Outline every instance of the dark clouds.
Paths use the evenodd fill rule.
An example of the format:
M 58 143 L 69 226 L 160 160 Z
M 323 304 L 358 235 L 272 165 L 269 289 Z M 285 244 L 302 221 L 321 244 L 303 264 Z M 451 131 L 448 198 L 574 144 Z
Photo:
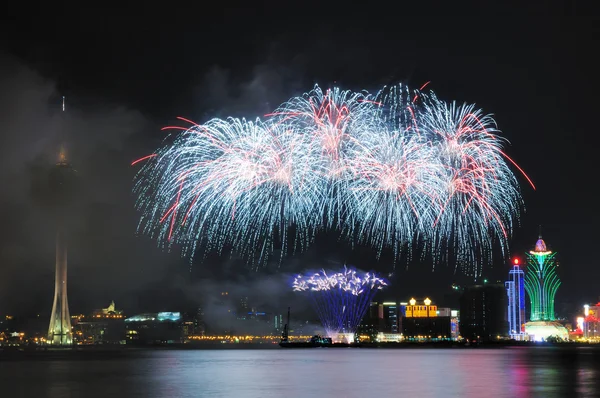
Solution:
M 254 115 L 259 116 L 272 110 L 269 103 L 284 92 L 284 78 L 280 72 L 266 65 L 258 66 L 254 68 L 253 78 L 249 81 L 238 85 L 232 80 L 231 71 L 215 65 L 210 69 L 201 85 L 196 89 L 197 101 L 201 108 L 208 110 L 209 117 L 218 117 L 237 116 L 252 119 Z
M 273 316 L 278 315 L 284 315 L 287 306 L 293 308 L 295 318 L 306 320 L 314 316 L 310 307 L 308 298 L 292 292 L 290 286 L 293 275 L 285 273 L 265 275 L 250 277 L 239 277 L 228 281 L 216 282 L 211 279 L 200 280 L 185 290 L 186 294 L 196 300 L 202 307 L 204 321 L 211 332 L 221 332 L 225 330 L 232 330 L 238 333 L 268 333 L 273 331 Z M 247 313 L 252 311 L 259 312 L 265 312 L 270 321 L 270 325 L 264 323 L 237 319 L 248 315 Z M 247 299 L 247 306 L 245 310 L 241 305 L 241 299 Z
M 300 94 L 312 86 L 306 85 L 305 70 L 305 61 L 303 56 L 277 52 L 278 46 L 274 45 L 260 62 L 254 65 L 244 65 L 244 70 L 240 70 L 240 66 L 226 67 L 216 64 L 212 65 L 195 86 L 193 91 L 195 108 L 205 110 L 204 118 L 236 116 L 254 119 L 272 111 L 280 104 L 292 96 Z

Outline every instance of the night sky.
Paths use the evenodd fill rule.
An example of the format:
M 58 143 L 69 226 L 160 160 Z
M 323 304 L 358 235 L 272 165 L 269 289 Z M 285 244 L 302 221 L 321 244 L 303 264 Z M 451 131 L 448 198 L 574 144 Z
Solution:
M 212 117 L 238 116 L 252 118 L 264 114 L 288 98 L 310 90 L 314 84 L 375 91 L 383 85 L 403 82 L 414 88 L 428 82 L 441 99 L 473 103 L 495 115 L 500 131 L 511 143 L 505 150 L 534 180 L 536 191 L 520 179 L 526 210 L 511 242 L 511 252 L 519 256 L 535 244 L 540 223 L 546 244 L 559 253 L 561 280 L 557 309 L 599 300 L 596 243 L 599 237 L 597 208 L 598 133 L 597 112 L 599 20 L 580 17 L 499 17 L 503 10 L 478 8 L 479 16 L 450 18 L 399 16 L 389 21 L 338 15 L 329 22 L 325 10 L 304 20 L 290 11 L 215 10 L 141 10 L 128 19 L 129 8 L 121 10 L 123 17 L 115 19 L 97 12 L 78 12 L 37 24 L 19 16 L 1 25 L 0 72 L 0 256 L 0 312 L 49 313 L 54 285 L 54 238 L 51 217 L 37 186 L 46 167 L 53 165 L 60 141 L 68 141 L 69 156 L 83 181 L 71 221 L 74 229 L 69 258 L 69 300 L 73 314 L 108 305 L 112 298 L 129 312 L 164 309 L 192 304 L 224 287 L 271 302 L 288 289 L 283 283 L 291 273 L 322 266 L 327 262 L 352 263 L 360 268 L 390 273 L 393 265 L 377 261 L 370 251 L 349 252 L 343 245 L 320 244 L 304 255 L 257 273 L 245 270 L 232 259 L 209 258 L 205 264 L 195 264 L 190 275 L 188 261 L 173 253 L 162 253 L 150 239 L 136 236 L 137 215 L 133 208 L 131 161 L 154 151 L 166 134 L 159 130 L 180 115 L 202 123 Z M 397 264 L 389 295 L 404 300 L 413 295 L 441 301 L 453 282 L 467 283 L 451 266 L 436 266 L 434 273 L 430 264 Z M 504 278 L 509 268 L 500 257 L 484 274 L 492 278 Z M 576 3 L 557 3 L 547 9 L 530 12 L 575 14 Z M 60 114 L 60 95 L 67 95 L 68 116 Z

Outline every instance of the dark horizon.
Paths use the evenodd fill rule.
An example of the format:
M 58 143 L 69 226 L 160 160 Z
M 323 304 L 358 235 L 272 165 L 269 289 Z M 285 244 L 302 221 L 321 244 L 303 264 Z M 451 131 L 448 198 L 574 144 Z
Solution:
M 69 302 L 72 315 L 107 306 L 113 300 L 128 313 L 194 306 L 225 286 L 266 303 L 284 298 L 294 300 L 286 281 L 293 273 L 347 263 L 364 270 L 375 270 L 393 282 L 383 297 L 397 300 L 428 296 L 441 306 L 453 283 L 464 284 L 473 281 L 454 271 L 454 265 L 393 264 L 385 254 L 380 262 L 371 248 L 352 250 L 333 235 L 304 253 L 258 271 L 248 270 L 237 258 L 210 256 L 206 262 L 190 265 L 188 259 L 160 250 L 152 239 L 135 234 L 139 215 L 134 209 L 131 185 L 136 169 L 130 162 L 157 149 L 166 135 L 160 128 L 174 123 L 179 115 L 202 123 L 212 117 L 237 116 L 251 118 L 260 116 L 290 97 L 310 90 L 314 84 L 373 91 L 385 84 L 404 83 L 418 87 L 426 81 L 441 99 L 472 103 L 495 116 L 503 136 L 509 140 L 505 151 L 529 174 L 538 189 L 533 190 L 515 168 L 526 208 L 511 240 L 510 254 L 521 257 L 536 244 L 539 224 L 546 244 L 558 254 L 562 284 L 557 293 L 557 309 L 565 315 L 600 297 L 594 278 L 595 244 L 598 238 L 594 183 L 596 142 L 594 116 L 599 62 L 592 52 L 600 27 L 593 19 L 539 18 L 511 23 L 509 29 L 458 27 L 432 19 L 424 26 L 418 21 L 393 28 L 378 26 L 357 33 L 354 27 L 293 30 L 278 23 L 242 36 L 226 30 L 221 22 L 208 20 L 195 33 L 165 22 L 158 26 L 140 21 L 110 24 L 101 16 L 90 15 L 61 25 L 61 29 L 46 24 L 26 25 L 17 19 L 2 25 L 0 108 L 4 115 L 2 120 L 0 181 L 5 188 L 0 196 L 0 221 L 4 226 L 0 239 L 0 314 L 49 314 L 51 309 L 54 280 L 54 238 L 51 216 L 37 187 L 55 161 L 59 144 L 66 139 L 69 156 L 82 184 L 72 216 L 72 235 L 69 247 Z M 497 252 L 494 263 L 484 269 L 483 279 L 506 280 L 510 263 Z M 230 25 L 243 29 L 261 20 L 255 15 L 249 21 L 244 10 L 226 11 Z M 67 116 L 60 114 L 60 96 L 67 96 Z

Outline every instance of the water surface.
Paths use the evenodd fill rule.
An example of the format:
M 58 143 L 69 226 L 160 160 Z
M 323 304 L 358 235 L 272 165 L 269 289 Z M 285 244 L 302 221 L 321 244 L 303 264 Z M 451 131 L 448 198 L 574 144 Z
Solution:
M 78 397 L 92 398 L 99 397 L 290 397 L 420 397 L 486 397 L 600 397 L 600 350 L 588 348 L 520 347 L 500 349 L 335 349 L 177 350 L 151 350 L 133 353 L 124 357 L 77 360 L 46 360 L 0 361 L 0 390 L 3 397 L 47 397 L 51 398 Z

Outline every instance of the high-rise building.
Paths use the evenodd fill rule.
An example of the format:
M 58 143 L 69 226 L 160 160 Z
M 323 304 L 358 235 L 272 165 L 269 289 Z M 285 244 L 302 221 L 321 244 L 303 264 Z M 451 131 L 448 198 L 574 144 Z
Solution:
M 362 325 L 361 330 L 365 333 L 369 328 L 380 333 L 399 333 L 401 328 L 400 325 L 400 315 L 398 303 L 390 301 L 386 301 L 384 302 L 371 302 L 368 312 L 361 324 Z
M 460 297 L 460 318 L 459 325 L 460 335 L 468 340 L 479 341 L 486 341 L 495 340 L 507 334 L 507 329 L 505 317 L 506 305 L 506 293 L 504 285 L 500 283 L 488 283 L 484 280 L 484 284 L 465 287 Z
M 72 336 L 71 319 L 69 311 L 67 295 L 67 223 L 70 200 L 72 200 L 75 172 L 68 160 L 64 146 L 60 150 L 58 161 L 50 174 L 50 185 L 53 208 L 56 216 L 56 248 L 55 271 L 55 291 L 52 312 L 48 332 L 48 343 L 54 345 L 71 345 L 73 341 Z M 63 111 L 65 110 L 64 97 L 63 98 Z
M 598 341 L 600 338 L 600 302 L 594 305 L 584 305 L 584 316 L 582 322 L 581 328 L 583 332 L 583 337 L 590 340 L 594 341 Z
M 562 340 L 569 340 L 569 335 L 568 330 L 560 323 L 556 321 L 555 310 L 555 295 L 560 285 L 560 281 L 556 273 L 557 264 L 555 260 L 556 253 L 549 250 L 540 233 L 539 237 L 533 250 L 527 253 L 528 263 L 527 271 L 525 275 L 525 289 L 529 297 L 531 308 L 530 321 L 525 324 L 525 334 L 529 340 L 540 341 L 544 341 L 550 338 L 554 338 Z
M 250 308 L 248 302 L 248 297 L 246 296 L 240 298 L 239 305 L 237 311 L 240 314 L 245 314 Z
M 530 321 L 555 321 L 555 295 L 560 285 L 560 281 L 556 273 L 556 264 L 555 259 L 556 253 L 548 250 L 545 243 L 540 233 L 539 238 L 535 245 L 535 249 L 527 253 L 528 264 L 527 271 L 525 275 L 525 289 L 529 297 L 531 306 L 531 310 Z
M 405 303 L 398 303 L 394 301 L 386 301 L 382 302 L 371 302 L 369 309 L 358 328 L 356 333 L 363 338 L 371 339 L 373 341 L 397 341 L 401 338 L 403 309 Z
M 383 317 L 385 321 L 386 328 L 388 332 L 394 334 L 399 333 L 399 323 L 398 310 L 398 306 L 396 302 L 382 302 L 383 312 Z
M 505 282 L 508 300 L 507 319 L 509 325 L 508 329 L 508 333 L 510 337 L 517 340 L 521 340 L 524 336 L 523 327 L 526 321 L 525 316 L 525 299 L 524 276 L 524 272 L 520 267 L 520 262 L 518 258 L 513 259 L 513 266 L 509 273 L 509 280 Z
M 413 297 L 406 306 L 406 310 L 401 322 L 403 338 L 409 341 L 426 341 L 449 340 L 452 338 L 451 333 L 451 310 L 446 308 L 442 309 L 442 314 L 440 317 L 440 311 L 436 305 L 433 305 L 429 298 L 424 299 L 422 304 L 418 303 Z
M 374 341 L 380 331 L 383 333 L 383 310 L 382 306 L 380 312 L 380 304 L 377 302 L 371 302 L 367 314 L 363 318 L 358 328 L 356 334 L 365 338 L 369 338 Z
M 431 300 L 428 298 L 422 301 L 424 305 L 417 305 L 417 301 L 412 297 L 409 301 L 409 305 L 406 306 L 405 315 L 406 318 L 415 317 L 437 317 L 437 306 L 431 304 Z
M 274 320 L 273 325 L 274 323 L 274 329 L 276 334 L 280 334 L 283 330 L 285 323 L 284 324 L 283 314 L 276 314 L 278 315 L 274 315 Z
M 459 328 L 460 319 L 459 316 L 459 311 L 457 310 L 451 310 L 451 336 L 452 340 L 457 340 L 460 335 Z

